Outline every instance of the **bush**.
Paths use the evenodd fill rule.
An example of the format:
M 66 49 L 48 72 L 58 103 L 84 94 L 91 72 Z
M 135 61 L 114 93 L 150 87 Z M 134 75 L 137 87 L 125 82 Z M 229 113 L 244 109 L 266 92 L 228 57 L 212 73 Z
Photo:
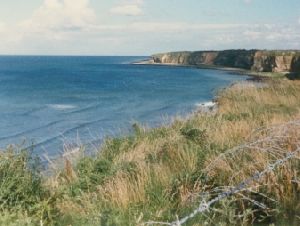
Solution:
M 188 125 L 187 126 L 181 129 L 180 131 L 182 135 L 186 137 L 186 139 L 190 140 L 200 145 L 204 145 L 206 143 L 207 139 L 207 137 L 206 130 L 201 130 L 197 128 L 194 128 Z
M 0 202 L 1 214 L 11 217 L 14 216 L 17 222 L 23 219 L 18 219 L 18 216 L 26 213 L 30 216 L 34 216 L 33 219 L 38 219 L 39 222 L 52 222 L 52 219 L 57 216 L 57 212 L 54 206 L 56 201 L 55 194 L 53 197 L 45 187 L 40 173 L 42 168 L 38 158 L 33 158 L 30 152 L 26 150 L 15 150 L 11 148 L 3 152 L 0 152 Z M 11 215 L 15 213 L 21 213 L 19 214 Z M 31 221 L 28 216 L 29 221 Z
M 18 207 L 22 207 L 27 209 L 31 209 L 33 205 L 41 201 L 41 200 L 46 193 L 42 186 L 42 181 L 41 176 L 39 172 L 39 163 L 37 159 L 33 159 L 27 151 L 23 150 L 16 152 L 11 149 L 8 150 L 0 154 L 0 204 L 2 208 L 12 209 Z

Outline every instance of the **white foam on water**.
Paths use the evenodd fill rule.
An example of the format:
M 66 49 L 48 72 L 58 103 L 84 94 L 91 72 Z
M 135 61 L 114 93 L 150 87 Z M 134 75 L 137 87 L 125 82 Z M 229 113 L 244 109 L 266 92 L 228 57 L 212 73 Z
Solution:
M 66 110 L 75 109 L 76 107 L 75 105 L 71 105 L 59 104 L 51 104 L 47 106 L 49 107 L 56 110 Z
M 215 102 L 210 101 L 208 102 L 197 103 L 196 105 L 198 107 L 213 107 L 217 104 Z

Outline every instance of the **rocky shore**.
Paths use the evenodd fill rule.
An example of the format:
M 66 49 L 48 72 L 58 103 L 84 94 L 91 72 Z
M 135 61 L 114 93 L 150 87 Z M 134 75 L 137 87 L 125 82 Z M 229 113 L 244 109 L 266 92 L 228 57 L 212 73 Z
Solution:
M 300 50 L 276 50 L 272 51 L 264 50 L 225 50 L 223 51 L 205 51 L 187 52 L 189 51 L 181 52 L 172 52 L 153 55 L 150 60 L 137 63 L 139 64 L 152 64 L 175 65 L 209 67 L 222 67 L 232 69 L 239 69 L 250 70 L 256 72 L 275 72 L 300 73 Z

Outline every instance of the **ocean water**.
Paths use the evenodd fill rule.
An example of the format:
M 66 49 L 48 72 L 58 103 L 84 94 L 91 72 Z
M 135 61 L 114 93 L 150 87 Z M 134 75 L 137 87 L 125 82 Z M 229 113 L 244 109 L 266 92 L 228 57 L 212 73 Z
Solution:
M 131 126 L 135 121 L 150 126 L 156 126 L 167 121 L 175 115 L 183 115 L 194 110 L 201 103 L 209 101 L 213 98 L 217 90 L 239 80 L 244 80 L 245 77 L 222 71 L 181 67 L 142 65 L 133 65 L 129 63 L 145 58 L 143 57 L 76 57 L 0 56 L 0 148 L 4 148 L 10 144 L 17 144 L 23 146 L 34 144 L 35 152 L 41 154 L 46 152 L 50 155 L 55 155 L 61 152 L 64 143 L 71 145 L 84 144 L 92 148 L 100 144 L 103 139 L 108 136 L 116 136 L 130 132 Z

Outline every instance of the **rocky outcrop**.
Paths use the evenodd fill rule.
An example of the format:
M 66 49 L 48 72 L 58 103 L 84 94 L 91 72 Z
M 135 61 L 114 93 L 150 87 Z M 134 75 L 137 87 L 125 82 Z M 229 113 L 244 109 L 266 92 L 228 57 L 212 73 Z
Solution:
M 298 51 L 257 51 L 255 54 L 254 61 L 254 65 L 253 63 L 252 70 L 253 70 L 261 72 L 300 72 L 300 56 L 299 58 L 300 52 Z
M 205 65 L 229 67 L 245 69 L 257 71 L 262 72 L 300 72 L 300 51 L 271 51 L 249 50 L 226 50 L 224 51 L 208 51 L 186 52 L 174 52 L 161 54 L 157 54 L 152 56 L 154 62 L 162 64 L 190 65 Z
M 300 56 L 297 56 L 293 57 L 293 58 L 291 66 L 291 72 L 300 72 Z

